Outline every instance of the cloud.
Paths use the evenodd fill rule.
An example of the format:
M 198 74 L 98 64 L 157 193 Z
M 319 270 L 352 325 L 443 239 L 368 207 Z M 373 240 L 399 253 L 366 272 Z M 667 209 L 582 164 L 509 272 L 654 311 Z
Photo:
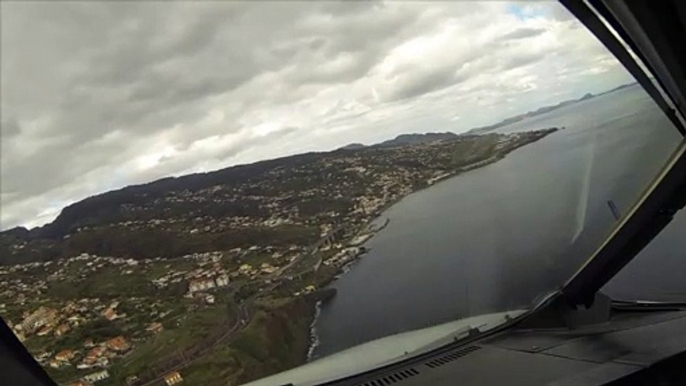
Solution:
M 134 183 L 306 151 L 332 149 L 350 142 L 374 143 L 406 131 L 462 131 L 503 118 L 510 113 L 532 109 L 554 97 L 559 99 L 609 88 L 629 78 L 619 65 L 559 4 L 475 2 L 421 3 L 368 1 L 362 2 L 180 2 L 2 3 L 0 97 L 2 116 L 1 229 L 21 224 L 38 225 L 51 220 L 63 206 L 96 193 Z
M 503 69 L 513 69 L 531 64 L 542 60 L 545 58 L 545 54 L 531 53 L 524 53 L 519 55 L 510 57 L 504 61 Z
M 2 121 L 0 125 L 2 137 L 6 140 L 16 135 L 20 134 L 21 130 L 18 121 L 11 119 L 13 120 Z
M 545 32 L 545 28 L 522 28 L 515 30 L 504 35 L 501 38 L 505 40 L 516 39 L 520 39 L 537 36 Z
M 459 76 L 457 70 L 452 67 L 445 67 L 441 68 L 436 68 L 426 71 L 422 71 L 415 73 L 409 73 L 399 80 L 391 90 L 387 100 L 392 101 L 397 101 L 404 100 L 420 96 L 427 93 L 445 88 L 465 80 L 467 76 Z

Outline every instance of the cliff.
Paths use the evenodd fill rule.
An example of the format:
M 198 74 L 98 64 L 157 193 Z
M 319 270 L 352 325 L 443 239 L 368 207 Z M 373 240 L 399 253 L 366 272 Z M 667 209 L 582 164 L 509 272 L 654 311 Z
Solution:
M 237 384 L 241 384 L 293 368 L 305 363 L 310 342 L 309 328 L 314 318 L 315 312 L 314 304 L 321 295 L 294 298 L 269 306 L 262 306 L 255 312 L 250 323 L 232 344 L 232 348 L 240 352 L 237 357 L 241 363 L 240 370 L 234 377 Z

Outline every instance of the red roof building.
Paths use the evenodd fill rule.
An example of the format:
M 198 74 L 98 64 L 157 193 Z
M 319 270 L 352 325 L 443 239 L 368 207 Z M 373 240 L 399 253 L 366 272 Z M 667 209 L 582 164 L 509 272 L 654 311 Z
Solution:
M 123 336 L 118 336 L 107 341 L 107 345 L 111 350 L 118 351 L 125 351 L 129 349 L 129 344 L 128 344 Z

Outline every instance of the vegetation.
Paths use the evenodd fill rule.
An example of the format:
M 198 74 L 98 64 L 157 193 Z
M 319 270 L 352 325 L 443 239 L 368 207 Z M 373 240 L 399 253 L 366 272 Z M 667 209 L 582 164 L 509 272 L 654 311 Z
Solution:
M 404 196 L 439 179 L 499 159 L 511 151 L 555 131 L 555 129 L 509 135 L 459 136 L 447 134 L 404 137 L 382 146 L 313 153 L 235 167 L 213 172 L 166 179 L 102 194 L 67 207 L 52 224 L 30 231 L 20 228 L 0 233 L 0 264 L 34 261 L 49 261 L 45 264 L 26 264 L 7 267 L 12 281 L 0 282 L 1 300 L 13 303 L 5 316 L 19 321 L 42 305 L 61 310 L 78 302 L 79 311 L 67 310 L 57 323 L 62 323 L 74 313 L 69 334 L 61 337 L 32 335 L 26 343 L 32 353 L 77 348 L 82 356 L 86 338 L 101 343 L 120 334 L 135 344 L 133 350 L 122 357 L 120 352 L 112 354 L 109 379 L 99 382 L 102 386 L 123 384 L 127 377 L 136 375 L 142 383 L 156 379 L 174 369 L 182 369 L 185 385 L 219 385 L 243 383 L 303 364 L 309 344 L 309 329 L 314 313 L 314 303 L 334 295 L 335 289 L 319 290 L 331 282 L 349 256 L 343 247 L 384 208 Z M 213 292 L 191 292 L 190 286 L 221 276 L 232 281 Z M 49 372 L 58 382 L 74 379 L 94 370 L 76 370 L 73 364 Z M 146 329 L 151 322 L 162 322 L 163 330 L 155 334 Z M 110 316 L 117 307 L 115 320 L 106 320 L 104 314 Z
M 310 153 L 233 167 L 213 172 L 164 179 L 143 185 L 133 186 L 91 197 L 64 208 L 56 220 L 44 227 L 30 230 L 18 228 L 0 233 L 0 264 L 34 261 L 44 261 L 86 253 L 104 256 L 116 256 L 137 258 L 175 257 L 197 252 L 243 248 L 253 245 L 310 245 L 319 238 L 319 226 L 323 223 L 340 223 L 351 218 L 360 199 L 380 199 L 389 200 L 423 186 L 434 174 L 459 172 L 459 168 L 506 153 L 557 130 L 549 129 L 534 132 L 504 135 L 460 136 L 448 133 L 399 138 L 400 143 L 408 146 L 387 145 L 320 153 Z
M 164 372 L 165 365 L 181 361 L 192 352 L 202 346 L 208 347 L 215 343 L 215 336 L 222 335 L 234 325 L 237 317 L 233 304 L 229 302 L 221 302 L 212 306 L 188 314 L 176 323 L 167 323 L 164 330 L 135 349 L 123 360 L 110 368 L 112 377 L 102 385 L 121 385 L 128 376 L 136 375 L 142 378 L 149 377 L 154 377 Z

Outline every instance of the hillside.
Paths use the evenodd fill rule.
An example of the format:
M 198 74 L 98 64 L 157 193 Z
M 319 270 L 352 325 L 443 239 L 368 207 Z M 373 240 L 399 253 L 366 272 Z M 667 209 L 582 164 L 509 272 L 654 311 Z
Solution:
M 370 237 L 380 229 L 371 225 L 384 209 L 411 193 L 446 178 L 496 162 L 512 151 L 557 131 L 553 128 L 525 133 L 469 136 L 389 147 L 378 146 L 301 155 L 133 186 L 91 197 L 67 207 L 53 223 L 31 231 L 19 228 L 0 233 L 0 306 L 2 315 L 30 352 L 57 382 L 64 385 L 104 367 L 111 375 L 97 384 L 104 386 L 127 384 L 138 386 L 164 383 L 163 377 L 173 369 L 181 372 L 186 385 L 208 385 L 239 384 L 305 363 L 310 343 L 310 326 L 315 314 L 315 304 L 335 296 L 335 290 L 325 287 L 366 251 L 356 240 Z M 78 352 L 74 357 L 56 357 L 63 352 Z
M 375 211 L 422 186 L 438 175 L 450 174 L 461 167 L 501 155 L 549 133 L 549 130 L 513 135 L 458 136 L 453 133 L 438 133 L 403 135 L 379 145 L 356 150 L 309 153 L 232 167 L 216 171 L 158 180 L 147 184 L 132 186 L 94 196 L 65 207 L 53 223 L 31 230 L 16 228 L 0 233 L 0 263 L 5 264 L 33 261 L 42 261 L 88 253 L 97 255 L 139 258 L 172 257 L 197 252 L 232 249 L 254 245 L 271 245 L 277 248 L 310 245 L 324 232 L 344 223 L 357 224 L 368 220 Z

